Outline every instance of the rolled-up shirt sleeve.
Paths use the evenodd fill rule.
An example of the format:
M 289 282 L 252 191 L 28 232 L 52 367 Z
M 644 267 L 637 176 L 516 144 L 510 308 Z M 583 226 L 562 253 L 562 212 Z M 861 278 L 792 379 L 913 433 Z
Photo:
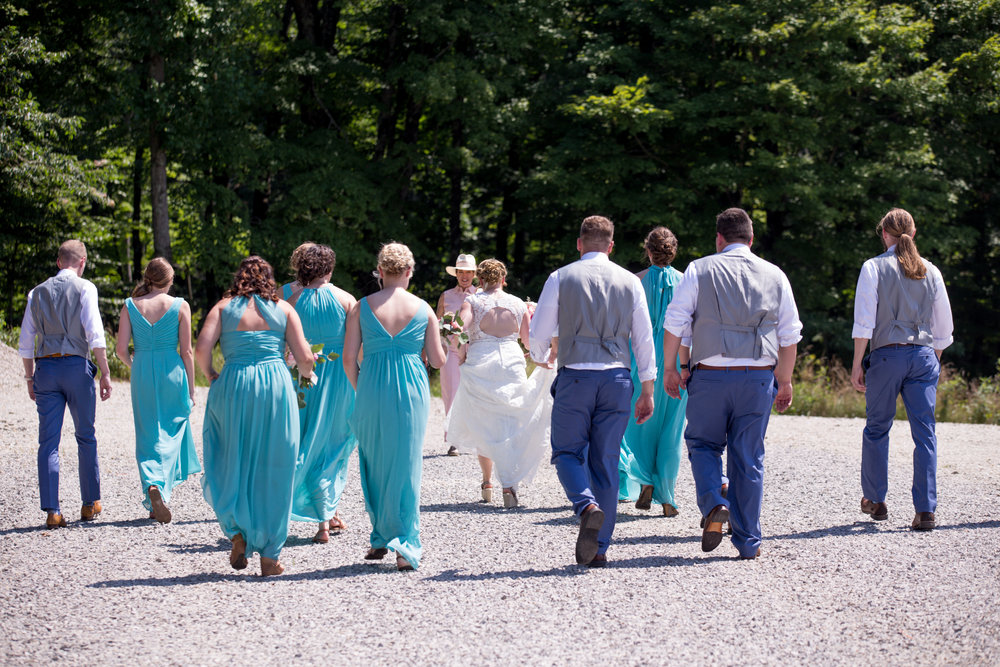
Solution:
M 558 336 L 558 309 L 559 287 L 559 277 L 558 270 L 551 273 L 544 286 L 530 322 L 529 333 L 530 352 L 533 360 L 538 363 L 547 363 L 552 338 Z
M 779 304 L 777 332 L 778 343 L 779 347 L 788 347 L 798 343 L 802 338 L 801 333 L 803 326 L 800 320 L 790 283 L 783 272 L 781 278 L 781 299 Z
M 863 264 L 858 280 L 855 294 L 854 323 L 852 331 L 852 338 L 863 339 L 871 339 L 874 331 L 877 308 L 877 277 L 873 263 L 869 260 Z
M 31 309 L 31 303 L 33 294 L 33 290 L 28 293 L 25 311 L 22 321 L 19 340 L 19 353 L 22 358 L 33 358 L 35 351 L 35 338 L 37 333 Z
M 932 265 L 929 274 L 935 283 L 934 298 L 931 316 L 930 327 L 933 340 L 933 349 L 942 350 L 953 344 L 953 333 L 954 329 L 950 302 L 940 269 Z
M 81 322 L 86 333 L 90 349 L 106 348 L 105 334 L 99 310 L 97 287 L 92 283 L 86 280 L 82 294 Z
M 682 344 L 690 347 L 692 331 L 693 314 L 696 306 L 698 295 L 697 269 L 696 263 L 692 262 L 685 271 L 674 293 L 673 298 L 667 308 L 662 326 L 664 330 L 682 339 Z
M 653 340 L 653 331 L 642 283 L 636 278 L 633 282 L 632 288 L 634 305 L 631 323 L 631 340 L 632 348 L 636 361 L 638 375 L 640 382 L 644 382 L 657 379 L 657 372 L 655 350 Z

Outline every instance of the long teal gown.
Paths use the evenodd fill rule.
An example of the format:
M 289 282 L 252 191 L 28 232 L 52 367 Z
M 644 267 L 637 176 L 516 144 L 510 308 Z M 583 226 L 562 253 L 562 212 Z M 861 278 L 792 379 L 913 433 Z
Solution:
M 184 300 L 177 297 L 163 316 L 151 325 L 129 297 L 125 302 L 130 321 L 134 350 L 130 384 L 136 440 L 136 455 L 145 509 L 152 509 L 147 490 L 152 486 L 159 487 L 164 502 L 169 502 L 173 488 L 192 474 L 201 472 L 189 419 L 192 407 L 186 370 L 178 352 L 179 330 L 179 310 Z
M 333 518 L 346 483 L 349 459 L 358 443 L 348 422 L 355 406 L 355 393 L 347 378 L 340 357 L 327 363 L 317 364 L 314 369 L 317 379 L 314 386 L 304 390 L 305 407 L 300 410 L 300 442 L 293 489 L 292 519 L 296 521 L 321 522 Z M 301 320 L 305 336 L 311 345 L 323 343 L 323 354 L 342 354 L 346 319 L 346 312 L 329 285 L 316 289 L 302 289 L 294 307 Z M 282 298 L 289 299 L 292 295 L 291 285 L 284 285 Z
M 372 526 L 370 542 L 372 548 L 387 548 L 404 557 L 414 568 L 418 567 L 422 549 L 419 534 L 419 497 L 422 468 L 422 450 L 429 412 L 429 389 L 427 372 L 421 358 L 428 318 L 434 312 L 426 303 L 395 337 L 389 335 L 363 297 L 360 307 L 360 322 L 364 355 L 358 379 L 356 404 L 351 423 L 358 440 L 360 476 L 366 507 Z
M 203 431 L 204 464 L 203 491 L 205 499 L 214 510 L 224 534 L 229 538 L 242 533 L 247 543 L 246 555 L 257 552 L 263 557 L 277 560 L 286 540 L 291 510 L 292 488 L 299 443 L 299 413 L 293 381 L 283 359 L 286 317 L 277 304 L 253 295 L 258 311 L 269 326 L 269 331 L 236 331 L 249 301 L 248 297 L 234 297 L 222 311 L 220 341 L 225 363 L 217 379 L 212 383 L 207 401 Z
M 638 491 L 638 485 L 653 485 L 653 502 L 661 504 L 668 503 L 677 508 L 674 491 L 682 455 L 683 434 L 688 393 L 682 389 L 680 399 L 673 399 L 666 394 L 663 384 L 663 322 L 665 313 L 682 274 L 674 268 L 652 265 L 642 280 L 654 333 L 653 337 L 658 373 L 654 391 L 654 414 L 641 425 L 635 423 L 634 417 L 630 420 L 623 438 L 620 465 L 620 497 L 634 498 Z M 641 391 L 635 363 L 633 358 L 632 371 L 635 389 L 632 401 L 633 410 Z

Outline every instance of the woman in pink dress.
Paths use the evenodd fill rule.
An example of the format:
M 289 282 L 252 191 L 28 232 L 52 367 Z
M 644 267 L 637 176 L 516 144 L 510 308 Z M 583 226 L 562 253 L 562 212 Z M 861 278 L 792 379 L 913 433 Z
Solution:
M 470 254 L 460 254 L 454 266 L 446 266 L 446 273 L 457 278 L 457 285 L 443 293 L 439 299 L 435 313 L 440 320 L 446 313 L 458 314 L 467 295 L 476 294 L 476 287 L 472 284 L 476 274 L 477 265 L 474 256 Z M 460 361 L 458 349 L 453 346 L 448 352 L 446 364 L 440 369 L 441 392 L 447 418 L 459 384 L 460 376 Z M 458 456 L 456 446 L 449 446 L 448 456 Z

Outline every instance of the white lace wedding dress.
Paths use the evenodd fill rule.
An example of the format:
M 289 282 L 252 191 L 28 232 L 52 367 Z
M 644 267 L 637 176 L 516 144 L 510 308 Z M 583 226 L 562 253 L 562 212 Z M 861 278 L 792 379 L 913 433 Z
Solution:
M 536 367 L 530 377 L 526 377 L 526 361 L 516 333 L 505 337 L 493 337 L 478 328 L 484 315 L 496 308 L 507 310 L 520 322 L 526 311 L 525 302 L 509 294 L 481 292 L 467 297 L 473 312 L 472 322 L 465 324 L 470 340 L 459 386 L 446 423 L 447 441 L 462 451 L 477 453 L 493 460 L 497 475 L 503 487 L 514 487 L 532 479 L 542 459 L 551 455 L 549 434 L 553 399 L 550 394 L 551 384 L 555 377 L 555 370 Z

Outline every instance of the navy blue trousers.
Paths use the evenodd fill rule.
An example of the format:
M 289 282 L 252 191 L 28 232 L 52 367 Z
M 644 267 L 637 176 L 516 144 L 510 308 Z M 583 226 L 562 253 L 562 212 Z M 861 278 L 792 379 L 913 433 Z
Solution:
M 597 371 L 560 368 L 551 390 L 554 400 L 551 422 L 552 463 L 577 516 L 591 503 L 597 504 L 606 515 L 598 536 L 599 554 L 605 554 L 614 530 L 619 487 L 618 467 L 621 443 L 629 418 L 633 388 L 630 369 L 622 368 Z
M 768 369 L 732 371 L 695 369 L 687 383 L 688 393 L 686 440 L 696 488 L 698 506 L 704 517 L 717 505 L 728 506 L 733 531 L 732 542 L 742 556 L 753 557 L 762 542 L 762 532 L 759 520 L 763 497 L 764 439 L 772 406 L 777 389 L 772 371 Z M 726 471 L 729 485 L 727 497 L 722 496 L 721 487 L 724 482 L 722 454 L 727 453 Z
M 871 365 L 866 374 L 866 426 L 863 433 L 861 480 L 864 497 L 874 502 L 885 502 L 888 488 L 888 465 L 889 433 L 896 411 L 896 398 L 901 395 L 908 418 L 914 446 L 913 461 L 912 501 L 916 512 L 935 512 L 937 503 L 936 490 L 936 448 L 935 419 L 936 391 L 940 370 L 940 364 L 934 350 L 927 346 L 886 346 L 873 351 L 870 356 Z
M 82 504 L 91 504 L 100 498 L 100 478 L 95 431 L 96 391 L 94 382 L 96 367 L 90 360 L 80 356 L 36 359 L 33 383 L 39 420 L 38 468 L 41 510 L 48 512 L 61 512 L 59 497 L 59 474 L 60 468 L 59 447 L 65 411 L 68 406 L 74 424 L 78 451 L 79 477 Z

